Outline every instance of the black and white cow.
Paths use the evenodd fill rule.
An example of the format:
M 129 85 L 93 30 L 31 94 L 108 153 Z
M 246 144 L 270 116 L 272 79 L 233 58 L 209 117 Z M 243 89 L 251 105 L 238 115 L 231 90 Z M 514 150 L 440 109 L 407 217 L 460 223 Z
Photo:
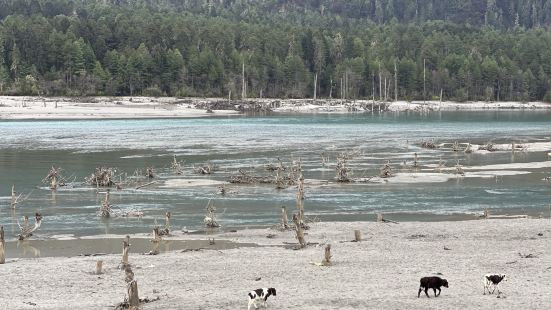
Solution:
M 249 300 L 248 305 L 248 310 L 251 310 L 251 306 L 254 306 L 255 309 L 258 309 L 257 304 L 259 304 L 263 307 L 267 307 L 267 298 L 272 295 L 276 297 L 276 289 L 274 288 L 261 288 L 252 291 L 248 293 Z
M 483 279 L 484 289 L 484 295 L 486 294 L 486 290 L 487 290 L 489 294 L 493 294 L 497 288 L 498 294 L 500 294 L 501 293 L 499 289 L 499 284 L 503 281 L 507 281 L 506 276 L 505 274 L 486 274 Z M 493 288 L 492 292 L 489 288 Z
M 442 286 L 448 288 L 448 281 L 445 279 L 440 279 L 442 278 L 435 276 L 431 276 L 433 277 L 424 277 L 420 279 L 420 285 L 418 293 L 418 297 L 420 297 L 421 291 L 422 293 L 423 289 L 427 297 L 429 297 L 428 291 L 431 287 L 432 288 L 436 298 L 440 295 Z M 438 290 L 438 294 L 437 295 L 436 290 Z

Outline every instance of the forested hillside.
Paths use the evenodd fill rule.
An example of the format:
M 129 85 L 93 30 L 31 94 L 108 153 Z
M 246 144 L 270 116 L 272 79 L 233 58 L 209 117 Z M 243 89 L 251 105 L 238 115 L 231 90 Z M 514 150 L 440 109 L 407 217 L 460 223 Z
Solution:
M 0 0 L 0 93 L 19 95 L 159 95 L 182 96 L 229 96 L 240 98 L 243 90 L 242 77 L 244 64 L 246 97 L 286 97 L 303 98 L 313 96 L 316 75 L 318 97 L 377 98 L 402 99 L 442 98 L 450 100 L 551 100 L 551 0 L 202 0 Z

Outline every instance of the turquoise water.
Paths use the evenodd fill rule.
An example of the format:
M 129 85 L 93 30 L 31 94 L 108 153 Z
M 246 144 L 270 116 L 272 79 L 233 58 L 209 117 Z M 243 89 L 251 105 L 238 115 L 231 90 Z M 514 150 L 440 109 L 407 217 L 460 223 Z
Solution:
M 551 113 L 538 111 L 494 111 L 490 112 L 435 112 L 421 115 L 413 113 L 352 114 L 240 116 L 187 119 L 34 121 L 0 121 L 0 222 L 11 236 L 17 233 L 17 220 L 38 210 L 45 216 L 39 235 L 44 237 L 61 234 L 92 235 L 106 233 L 150 232 L 156 218 L 162 224 L 165 210 L 173 212 L 175 228 L 201 229 L 205 206 L 210 199 L 218 208 L 220 222 L 226 227 L 268 225 L 277 223 L 281 205 L 294 210 L 295 188 L 279 190 L 270 185 L 249 186 L 227 185 L 230 194 L 223 196 L 217 194 L 217 185 L 165 187 L 164 182 L 172 178 L 226 181 L 241 168 L 258 174 L 271 175 L 263 167 L 278 157 L 287 162 L 301 158 L 305 176 L 313 182 L 306 189 L 306 214 L 325 220 L 373 220 L 376 213 L 382 212 L 397 220 L 432 220 L 465 218 L 489 208 L 495 213 L 508 213 L 538 215 L 542 212 L 548 212 L 551 201 L 551 183 L 541 180 L 550 174 L 549 168 L 521 169 L 526 174 L 489 178 L 450 178 L 447 182 L 425 183 L 422 176 L 416 183 L 338 184 L 333 182 L 335 158 L 340 151 L 354 151 L 358 154 L 350 163 L 355 177 L 374 176 L 388 159 L 398 172 L 404 160 L 411 162 L 414 153 L 418 153 L 421 172 L 431 172 L 440 159 L 452 167 L 458 161 L 464 166 L 548 161 L 547 151 L 512 153 L 506 151 L 487 154 L 454 153 L 450 148 L 428 150 L 419 148 L 421 140 L 433 139 L 438 143 L 468 142 L 473 143 L 522 143 L 551 141 Z M 139 190 L 113 191 L 112 203 L 116 208 L 138 208 L 146 214 L 142 219 L 100 219 L 95 215 L 103 195 L 80 182 L 97 167 L 102 165 L 114 167 L 130 175 L 137 169 L 153 166 L 159 177 L 155 185 Z M 53 193 L 40 182 L 52 165 L 61 166 L 65 175 L 74 178 L 76 184 Z M 13 213 L 9 206 L 10 190 L 13 183 L 21 193 L 32 193 Z M 219 168 L 213 175 L 202 176 L 192 173 L 192 167 L 208 160 Z M 169 168 L 173 154 L 186 163 L 183 176 L 174 177 Z M 330 156 L 329 167 L 322 167 L 319 156 L 323 151 Z

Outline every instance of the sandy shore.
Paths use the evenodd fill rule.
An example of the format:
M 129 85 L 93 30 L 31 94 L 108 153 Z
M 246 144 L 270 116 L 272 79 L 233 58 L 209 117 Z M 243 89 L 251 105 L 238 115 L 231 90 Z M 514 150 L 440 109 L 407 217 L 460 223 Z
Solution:
M 226 106 L 226 99 L 220 98 L 183 98 L 161 97 L 157 98 L 149 97 L 49 97 L 24 97 L 0 96 L 0 119 L 118 119 L 141 118 L 179 118 L 232 115 L 238 114 L 237 107 L 242 101 L 235 100 Z M 336 99 L 329 100 L 325 99 L 314 101 L 310 99 L 266 99 L 252 98 L 245 102 L 253 103 L 280 113 L 340 113 L 377 111 L 387 109 L 391 111 L 414 111 L 465 110 L 539 109 L 551 109 L 551 104 L 536 102 L 525 103 L 519 102 L 469 102 L 465 103 L 428 101 L 424 102 L 380 102 L 368 100 L 357 100 L 344 102 Z M 214 106 L 212 113 L 207 113 L 205 106 Z M 222 103 L 224 109 L 217 110 L 215 107 Z
M 138 284 L 141 299 L 160 297 L 159 301 L 144 305 L 141 309 L 246 309 L 246 293 L 252 289 L 269 286 L 277 288 L 278 295 L 268 301 L 271 309 L 534 309 L 548 309 L 551 304 L 551 255 L 548 249 L 551 237 L 551 220 L 518 219 L 514 220 L 489 220 L 450 222 L 411 222 L 396 224 L 365 222 L 312 224 L 305 239 L 313 245 L 298 251 L 288 248 L 295 242 L 292 232 L 281 232 L 271 229 L 252 229 L 215 235 L 216 240 L 258 244 L 258 247 L 244 247 L 233 249 L 167 252 L 156 256 L 141 255 L 131 251 L 130 258 Z M 117 269 L 121 256 L 36 258 L 12 259 L 8 255 L 7 263 L 0 266 L 0 278 L 5 284 L 0 295 L 0 309 L 107 309 L 123 300 L 125 292 L 124 272 Z M 450 289 L 444 288 L 440 298 L 417 298 L 419 277 L 438 273 L 449 280 Z M 482 294 L 482 275 L 489 272 L 507 273 L 511 278 L 500 287 L 504 293 L 499 297 Z M 322 260 L 324 246 L 328 243 L 332 244 L 333 266 L 321 267 L 311 264 Z M 178 231 L 174 239 L 205 240 L 206 235 L 187 235 Z M 103 259 L 105 274 L 91 275 L 97 259 Z M 350 242 L 354 229 L 361 229 L 365 240 L 359 243 Z

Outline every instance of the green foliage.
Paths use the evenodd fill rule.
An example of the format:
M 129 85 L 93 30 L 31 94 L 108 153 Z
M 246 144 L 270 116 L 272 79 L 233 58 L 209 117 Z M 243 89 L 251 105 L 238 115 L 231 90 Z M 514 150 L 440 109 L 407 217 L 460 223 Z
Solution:
M 379 98 L 385 93 L 394 99 L 394 64 L 397 68 L 398 99 L 439 98 L 441 91 L 447 100 L 543 100 L 551 88 L 551 1 L 531 0 L 320 0 L 286 1 L 265 0 L 251 1 L 232 0 L 218 1 L 196 0 L 192 1 L 48 0 L 16 1 L 0 1 L 0 92 L 16 94 L 71 95 L 129 95 L 214 96 L 240 98 L 242 86 L 241 65 L 245 64 L 246 96 L 307 98 L 313 96 L 314 76 L 318 76 L 317 92 L 319 97 Z M 31 75 L 35 82 L 26 79 Z

